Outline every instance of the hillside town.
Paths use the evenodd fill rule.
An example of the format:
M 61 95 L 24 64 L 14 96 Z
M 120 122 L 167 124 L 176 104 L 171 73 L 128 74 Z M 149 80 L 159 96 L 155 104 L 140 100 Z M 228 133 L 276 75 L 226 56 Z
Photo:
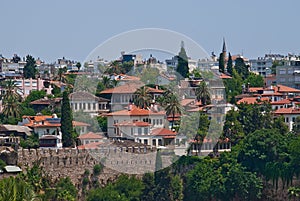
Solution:
M 177 54 L 160 62 L 155 56 L 155 52 L 149 55 L 127 53 L 122 51 L 120 57 L 112 61 L 101 59 L 101 54 L 96 61 L 89 60 L 83 63 L 62 57 L 53 63 L 47 63 L 30 55 L 22 58 L 16 53 L 11 58 L 0 55 L 1 96 L 0 109 L 1 172 L 3 177 L 22 173 L 26 168 L 34 167 L 35 162 L 30 159 L 24 152 L 32 150 L 42 154 L 55 152 L 59 161 L 60 153 L 71 152 L 92 154 L 94 158 L 88 160 L 104 161 L 102 165 L 106 168 L 131 174 L 141 174 L 168 167 L 177 159 L 194 156 L 218 158 L 227 153 L 259 129 L 276 129 L 276 132 L 297 135 L 300 131 L 300 56 L 294 55 L 266 54 L 256 59 L 250 59 L 240 54 L 231 54 L 224 38 L 219 57 L 213 51 L 210 58 L 191 58 L 187 55 L 183 40 Z M 45 164 L 52 158 L 39 157 L 40 167 L 49 168 Z M 80 199 L 85 196 L 83 188 L 79 186 L 80 192 Z M 69 182 L 78 183 L 78 178 L 72 178 Z M 145 165 L 132 165 L 145 160 Z M 158 156 L 163 159 L 158 166 Z M 18 160 L 12 153 L 19 153 Z M 110 150 L 120 151 L 113 155 Z M 137 157 L 133 159 L 128 153 Z M 94 156 L 99 151 L 100 155 Z M 94 188 L 92 183 L 90 189 Z

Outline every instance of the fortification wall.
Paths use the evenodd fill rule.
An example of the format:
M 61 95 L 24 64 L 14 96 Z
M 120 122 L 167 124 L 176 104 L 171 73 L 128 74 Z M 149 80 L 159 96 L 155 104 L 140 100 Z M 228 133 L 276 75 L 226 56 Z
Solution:
M 82 176 L 87 168 L 92 174 L 93 170 L 93 167 L 101 162 L 105 166 L 99 178 L 101 185 L 105 185 L 107 181 L 114 180 L 120 173 L 135 174 L 142 174 L 146 172 L 153 172 L 155 169 L 156 154 L 155 150 L 148 149 L 144 149 L 144 147 L 107 147 L 105 148 L 88 150 L 82 149 L 73 149 L 69 148 L 57 149 L 18 149 L 18 158 L 17 163 L 24 171 L 28 167 L 32 167 L 35 163 L 39 165 L 50 178 L 55 181 L 62 177 L 70 177 L 73 183 L 77 185 L 81 183 Z M 163 167 L 170 165 L 171 159 L 167 159 L 164 155 Z

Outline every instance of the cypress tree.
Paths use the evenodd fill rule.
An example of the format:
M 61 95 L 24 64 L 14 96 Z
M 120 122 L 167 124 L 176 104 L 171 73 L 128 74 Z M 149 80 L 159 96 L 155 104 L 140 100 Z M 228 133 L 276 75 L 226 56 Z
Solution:
M 26 58 L 26 65 L 24 66 L 23 73 L 25 79 L 27 79 L 31 78 L 35 79 L 35 76 L 37 72 L 36 66 L 36 62 L 34 58 L 30 55 L 27 55 Z
M 227 65 L 227 71 L 231 76 L 233 72 L 233 64 L 231 54 L 229 53 Z
M 68 94 L 65 90 L 63 93 L 62 105 L 61 110 L 61 126 L 62 138 L 63 146 L 65 147 L 69 147 L 73 145 L 74 144 L 73 141 L 72 136 L 73 132 L 72 117 L 72 113 L 69 101 Z
M 177 69 L 176 69 L 179 74 L 184 78 L 186 78 L 187 77 L 189 72 L 188 61 L 188 57 L 184 48 L 184 44 L 182 40 L 181 46 L 180 53 L 179 51 L 178 58 L 178 62 Z
M 225 67 L 225 61 L 224 63 L 225 58 L 224 60 L 225 55 L 222 53 L 220 53 L 219 60 L 219 71 L 222 73 L 224 73 Z

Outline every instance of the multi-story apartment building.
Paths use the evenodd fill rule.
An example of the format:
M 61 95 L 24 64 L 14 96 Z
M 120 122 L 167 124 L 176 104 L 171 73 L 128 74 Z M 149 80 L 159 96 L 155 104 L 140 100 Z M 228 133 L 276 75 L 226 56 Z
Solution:
M 284 66 L 277 66 L 276 69 L 276 83 L 295 88 L 300 89 L 300 60 L 294 59 L 296 60 L 287 60 L 283 61 Z
M 251 59 L 250 62 L 250 71 L 255 72 L 253 73 L 258 73 L 260 75 L 264 77 L 266 77 L 272 74 L 272 72 L 271 68 L 273 64 L 273 59 L 271 58 L 262 57 L 258 57 L 258 59 Z

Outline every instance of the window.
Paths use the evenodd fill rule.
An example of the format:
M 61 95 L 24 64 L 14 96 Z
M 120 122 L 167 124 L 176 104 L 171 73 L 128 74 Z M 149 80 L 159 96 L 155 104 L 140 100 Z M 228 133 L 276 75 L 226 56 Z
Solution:
M 88 110 L 91 110 L 91 105 L 92 104 L 88 103 Z
M 286 70 L 282 70 L 282 68 L 279 72 L 279 74 L 286 74 Z
M 79 110 L 83 109 L 82 108 L 82 103 L 79 103 Z
M 144 144 L 147 145 L 148 145 L 148 140 L 146 139 L 144 139 Z
M 138 135 L 141 135 L 142 133 L 142 129 L 140 128 L 138 128 Z
M 286 117 L 286 122 L 289 122 L 289 117 Z
M 285 82 L 285 78 L 280 78 L 280 82 Z
M 93 103 L 93 110 L 96 110 L 96 103 Z
M 164 124 L 163 123 L 162 119 L 160 119 L 160 125 Z
M 148 135 L 148 128 L 144 128 L 144 134 L 147 135 Z

